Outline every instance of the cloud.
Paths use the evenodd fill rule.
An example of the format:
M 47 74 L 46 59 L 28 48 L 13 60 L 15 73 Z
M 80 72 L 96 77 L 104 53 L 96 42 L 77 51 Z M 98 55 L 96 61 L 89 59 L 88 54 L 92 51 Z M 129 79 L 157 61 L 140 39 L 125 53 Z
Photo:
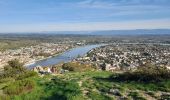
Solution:
M 79 2 L 76 4 L 78 7 L 91 8 L 101 8 L 105 9 L 112 8 L 113 7 L 113 3 L 105 2 L 107 1 L 93 0 L 84 0 L 86 1 Z
M 141 13 L 140 14 L 140 15 L 145 14 L 159 13 L 164 12 L 170 13 L 170 0 L 169 1 L 167 0 L 86 0 L 72 4 L 68 5 L 71 6 L 81 8 L 93 10 L 101 10 L 101 14 L 103 10 L 104 10 L 109 12 L 109 16 L 112 15 L 133 15 Z
M 101 29 L 105 30 L 116 29 L 144 28 L 169 28 L 170 21 L 166 19 L 170 19 L 170 0 L 35 0 L 30 0 L 26 1 L 20 0 L 7 0 L 0 0 L 0 31 L 10 30 L 11 31 L 42 31 L 73 30 L 97 30 Z M 5 7 L 1 6 L 7 4 Z M 62 24 L 56 24 L 60 22 Z M 55 22 L 53 23 L 50 22 Z
M 73 4 L 76 5 L 80 7 L 93 8 L 113 8 L 117 6 L 119 7 L 128 6 L 154 6 L 152 5 L 157 6 L 165 6 L 163 7 L 168 6 L 170 5 L 170 1 L 168 0 L 85 0 L 83 1 L 78 2 Z

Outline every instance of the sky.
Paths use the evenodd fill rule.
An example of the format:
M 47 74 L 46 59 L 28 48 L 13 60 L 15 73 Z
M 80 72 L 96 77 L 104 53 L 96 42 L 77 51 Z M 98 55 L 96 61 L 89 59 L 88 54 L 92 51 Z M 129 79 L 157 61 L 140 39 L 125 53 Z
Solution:
M 31 32 L 54 31 L 85 31 L 106 30 L 114 30 L 149 29 L 170 29 L 170 0 L 0 0 L 0 32 Z

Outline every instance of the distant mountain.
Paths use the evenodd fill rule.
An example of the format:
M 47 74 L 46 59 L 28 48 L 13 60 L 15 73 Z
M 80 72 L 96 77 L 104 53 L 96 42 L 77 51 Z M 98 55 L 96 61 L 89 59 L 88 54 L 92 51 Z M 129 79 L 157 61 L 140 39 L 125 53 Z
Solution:
M 14 33 L 17 34 L 56 34 L 65 35 L 70 35 L 68 34 L 72 35 L 76 34 L 74 35 L 161 35 L 166 34 L 170 35 L 170 29 L 137 29 L 135 30 L 113 30 L 97 31 L 50 31 L 36 32 L 26 33 L 28 32 L 18 33 Z M 10 33 L 5 33 L 5 34 L 9 34 Z M 0 33 L 1 34 L 2 34 L 4 33 Z
M 61 34 L 78 34 L 93 35 L 141 35 L 145 34 L 143 35 L 148 34 L 152 35 L 156 34 L 154 35 L 170 34 L 170 29 L 138 29 L 134 30 L 115 30 L 101 31 L 64 31 L 50 32 L 43 32 L 41 33 L 46 33 Z
M 89 32 L 86 34 L 99 35 L 143 35 L 148 34 L 153 35 L 157 35 L 161 34 L 159 35 L 165 34 L 169 34 L 170 36 L 170 29 L 154 29 L 150 30 L 144 29 L 139 29 L 135 30 L 117 30 L 103 31 L 99 31 Z

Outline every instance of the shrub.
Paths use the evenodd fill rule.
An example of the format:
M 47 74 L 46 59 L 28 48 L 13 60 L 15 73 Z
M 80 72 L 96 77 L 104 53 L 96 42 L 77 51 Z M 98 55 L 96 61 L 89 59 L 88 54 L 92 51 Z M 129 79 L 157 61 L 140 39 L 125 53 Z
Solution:
M 14 82 L 6 87 L 4 89 L 4 93 L 10 95 L 16 95 L 21 94 L 21 93 L 30 91 L 34 88 L 35 84 L 34 81 L 30 80 L 20 80 L 22 81 L 18 81 Z
M 27 71 L 26 73 L 20 74 L 17 78 L 17 80 L 20 80 L 25 79 L 31 77 L 39 75 L 35 72 L 33 71 Z
M 121 81 L 131 81 L 146 82 L 156 82 L 164 80 L 170 79 L 170 71 L 165 67 L 161 67 L 150 65 L 146 65 L 148 66 L 144 66 L 137 69 L 136 71 L 132 72 L 126 72 L 122 74 L 118 74 L 115 78 L 115 75 L 112 75 L 111 78 L 114 79 Z
M 30 77 L 37 75 L 35 72 L 28 70 L 23 66 L 23 63 L 20 63 L 19 60 L 15 60 L 17 59 L 10 61 L 9 61 L 7 66 L 4 66 L 4 72 L 0 74 L 0 80 L 6 78 L 8 78 L 21 79 L 19 80 Z
M 16 70 L 19 74 L 19 72 L 23 72 L 27 69 L 26 68 L 22 66 L 25 64 L 19 62 L 19 60 L 15 59 L 14 60 L 8 61 L 8 65 L 4 67 L 4 70 L 7 71 L 14 70 L 15 68 L 15 72 Z
M 66 63 L 64 64 L 63 64 L 62 68 L 66 70 L 73 71 L 75 71 L 74 66 L 73 67 L 70 63 Z
M 0 95 L 0 100 L 11 100 L 10 96 L 6 95 Z
M 14 60 L 8 61 L 8 65 L 4 66 L 4 71 L 0 76 L 1 80 L 2 78 L 11 77 L 15 78 L 17 75 L 25 73 L 27 71 L 25 67 L 24 68 L 23 63 L 20 63 L 19 60 L 15 59 Z
M 62 68 L 66 70 L 72 71 L 83 72 L 81 71 L 86 71 L 94 69 L 94 67 L 92 65 L 86 64 L 75 62 L 71 62 L 63 64 Z
M 0 78 L 0 83 L 12 82 L 16 80 L 12 78 L 2 78 L 1 80 Z

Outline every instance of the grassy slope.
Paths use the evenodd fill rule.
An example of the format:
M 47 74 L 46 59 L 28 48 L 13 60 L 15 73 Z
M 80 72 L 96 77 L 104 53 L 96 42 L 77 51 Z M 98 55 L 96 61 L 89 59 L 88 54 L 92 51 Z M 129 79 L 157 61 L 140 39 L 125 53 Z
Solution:
M 40 77 L 35 77 L 30 79 L 34 80 L 37 83 L 35 88 L 32 92 L 26 93 L 16 96 L 10 96 L 15 100 L 34 100 L 36 97 L 36 100 L 44 100 L 48 99 L 53 100 L 58 99 L 67 100 L 65 99 L 74 100 L 81 100 L 85 99 L 100 100 L 112 100 L 117 98 L 119 97 L 109 93 L 110 88 L 111 89 L 118 89 L 121 93 L 122 96 L 124 96 L 128 97 L 128 99 L 134 98 L 141 100 L 148 98 L 152 99 L 157 98 L 156 95 L 161 91 L 170 92 L 170 80 L 166 81 L 167 82 L 155 83 L 148 83 L 148 84 L 133 82 L 117 82 L 113 81 L 108 77 L 113 73 L 101 71 L 95 71 L 91 72 L 82 72 L 80 73 L 76 72 L 68 73 L 63 75 L 51 76 L 46 76 L 42 78 Z M 53 78 L 53 80 L 50 79 Z

